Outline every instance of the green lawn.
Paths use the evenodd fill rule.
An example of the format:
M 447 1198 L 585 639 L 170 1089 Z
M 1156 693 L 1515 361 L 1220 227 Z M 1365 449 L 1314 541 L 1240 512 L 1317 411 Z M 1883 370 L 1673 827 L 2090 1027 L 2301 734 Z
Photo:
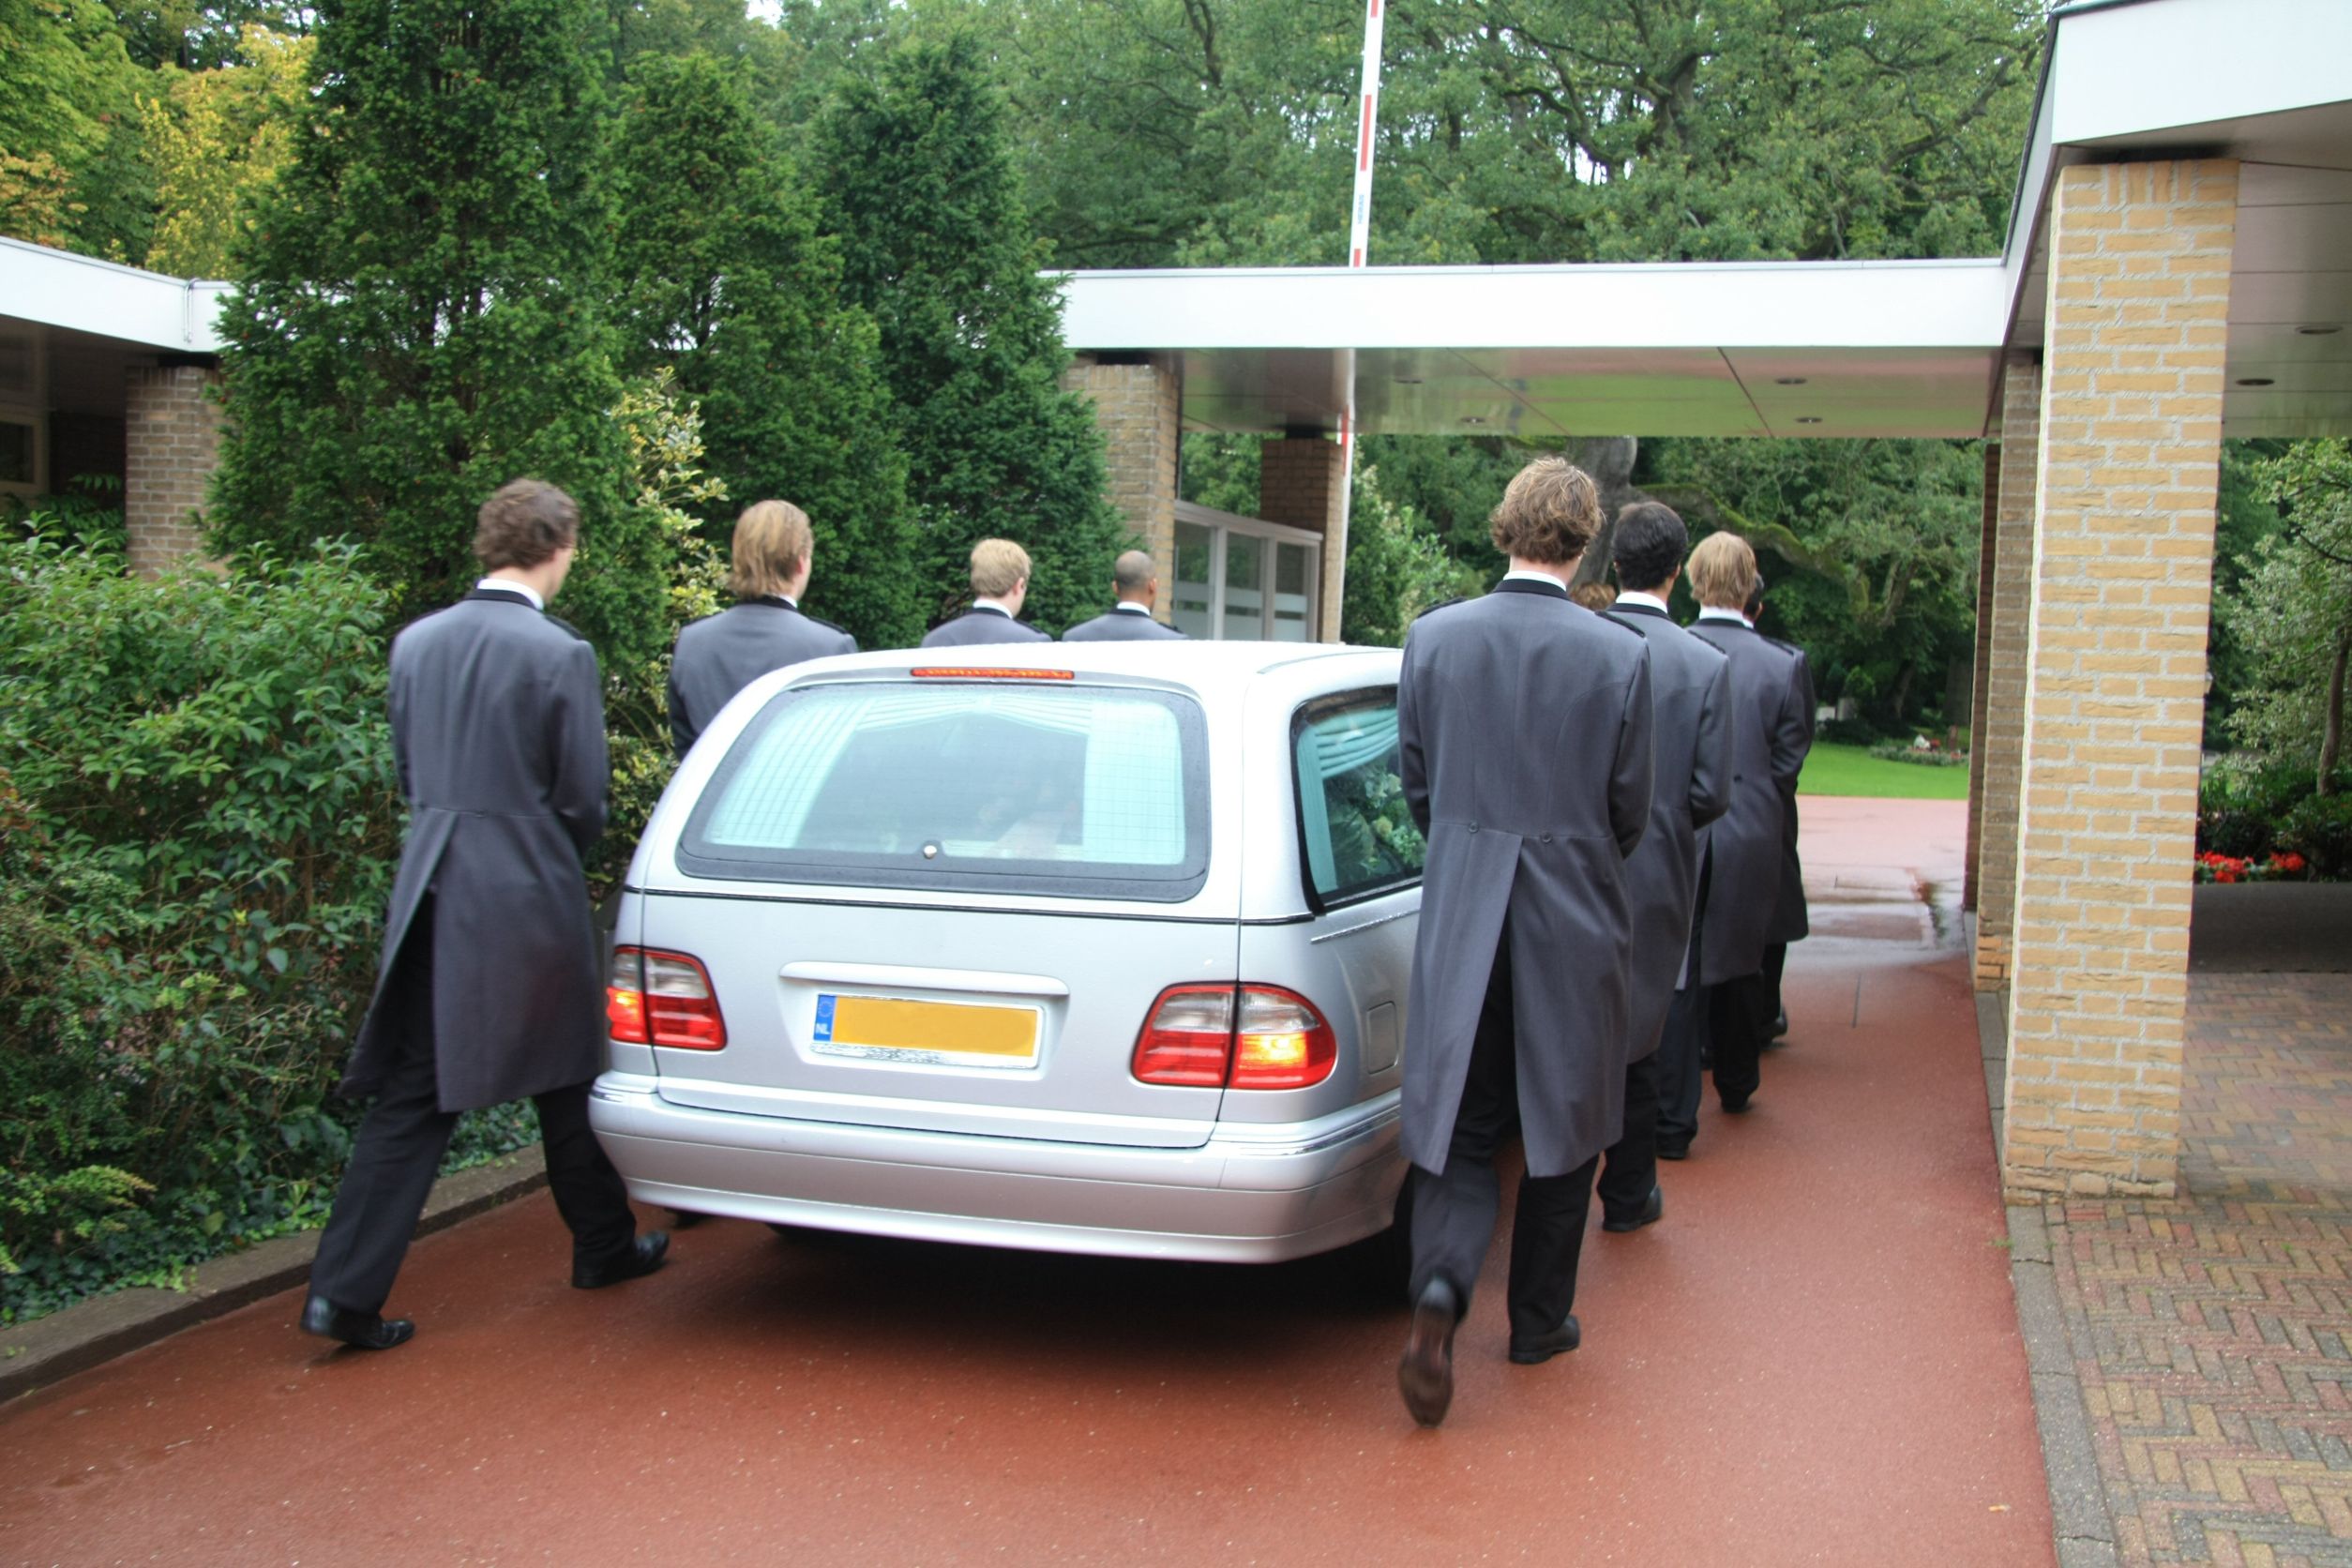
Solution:
M 1867 748 L 1859 746 L 1821 743 L 1813 746 L 1799 782 L 1802 794 L 1963 800 L 1967 798 L 1968 771 L 1965 766 L 1940 767 L 1889 761 L 1870 756 Z

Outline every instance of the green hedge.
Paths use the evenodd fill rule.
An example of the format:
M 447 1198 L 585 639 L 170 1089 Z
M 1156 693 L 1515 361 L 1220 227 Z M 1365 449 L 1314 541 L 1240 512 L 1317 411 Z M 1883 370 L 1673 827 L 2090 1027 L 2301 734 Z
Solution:
M 2352 768 L 2338 772 L 2330 794 L 2317 794 L 2315 773 L 2308 764 L 2273 762 L 2243 754 L 2226 757 L 2208 768 L 2200 781 L 2196 848 L 2200 852 L 2262 862 L 2277 852 L 2303 855 L 2313 878 L 2333 881 L 2352 879 Z
M 152 582 L 128 577 L 108 539 L 71 543 L 18 528 L 0 543 L 0 1320 L 17 1320 L 117 1284 L 170 1281 L 188 1262 L 319 1219 L 343 1165 L 354 1109 L 331 1093 L 371 983 L 400 823 L 384 712 L 384 597 L 340 550 L 294 564 L 251 563 L 225 576 L 192 567 Z M 470 1120 L 456 1162 L 509 1148 L 531 1132 L 527 1108 Z

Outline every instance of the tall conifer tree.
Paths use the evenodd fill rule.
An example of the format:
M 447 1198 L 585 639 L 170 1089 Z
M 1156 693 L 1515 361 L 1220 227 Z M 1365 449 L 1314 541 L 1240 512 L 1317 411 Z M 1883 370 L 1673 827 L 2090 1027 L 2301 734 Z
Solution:
M 877 374 L 875 324 L 866 311 L 841 302 L 839 247 L 819 231 L 813 204 L 753 113 L 737 67 L 697 54 L 634 61 L 617 145 L 618 272 L 631 373 L 674 366 L 680 392 L 700 399 L 708 471 L 725 481 L 731 503 L 708 520 L 721 525 L 742 505 L 768 496 L 792 500 L 810 514 L 820 556 L 808 608 L 845 624 L 866 647 L 912 643 L 924 627 L 908 569 L 912 538 L 889 396 Z
M 607 23 L 595 0 L 327 0 L 321 8 L 311 95 L 292 163 L 264 207 L 244 258 L 242 290 L 223 309 L 228 419 L 212 514 L 219 547 L 299 550 L 317 535 L 354 536 L 403 620 L 455 598 L 474 575 L 469 548 L 478 505 L 502 483 L 527 475 L 563 485 L 581 505 L 581 558 L 563 607 L 612 661 L 634 662 L 660 640 L 665 562 L 656 526 L 628 505 L 623 431 L 608 415 L 620 394 L 610 298 L 611 225 L 604 168 Z
M 965 596 L 969 547 L 991 535 L 1022 542 L 1034 562 L 1028 618 L 1053 631 L 1099 609 L 1114 558 L 1129 533 L 1107 500 L 1102 441 L 1086 400 L 1058 386 L 1066 361 L 1055 288 L 1037 275 L 1044 254 L 1030 227 L 1003 123 L 1003 104 L 970 38 L 902 44 L 873 80 L 847 78 L 814 137 L 829 219 L 841 239 L 847 293 L 874 315 L 921 530 L 917 554 L 926 610 L 936 615 Z

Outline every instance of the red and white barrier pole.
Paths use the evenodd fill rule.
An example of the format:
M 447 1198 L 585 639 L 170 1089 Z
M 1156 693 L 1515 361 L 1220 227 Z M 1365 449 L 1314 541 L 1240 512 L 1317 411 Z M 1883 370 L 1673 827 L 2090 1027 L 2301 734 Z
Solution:
M 1359 108 L 1359 135 L 1350 213 L 1348 266 L 1354 270 L 1367 264 L 1385 0 L 1366 0 Z M 1345 390 L 1340 434 L 1343 460 L 1336 536 L 1326 543 L 1328 554 L 1324 572 L 1327 593 L 1335 597 L 1344 591 L 1344 568 L 1350 520 L 1355 436 L 1355 350 L 1344 350 Z M 1327 606 L 1325 612 L 1336 633 L 1337 605 Z

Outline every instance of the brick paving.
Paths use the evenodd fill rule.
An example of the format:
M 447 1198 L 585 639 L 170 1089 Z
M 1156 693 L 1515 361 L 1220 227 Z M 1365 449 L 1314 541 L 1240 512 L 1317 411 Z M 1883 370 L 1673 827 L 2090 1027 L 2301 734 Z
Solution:
M 2352 974 L 2205 973 L 2192 977 L 2182 1111 L 2182 1198 L 2171 1200 L 2059 1200 L 2046 1206 L 2058 1284 L 2122 1563 L 2292 1567 L 2352 1563 Z

